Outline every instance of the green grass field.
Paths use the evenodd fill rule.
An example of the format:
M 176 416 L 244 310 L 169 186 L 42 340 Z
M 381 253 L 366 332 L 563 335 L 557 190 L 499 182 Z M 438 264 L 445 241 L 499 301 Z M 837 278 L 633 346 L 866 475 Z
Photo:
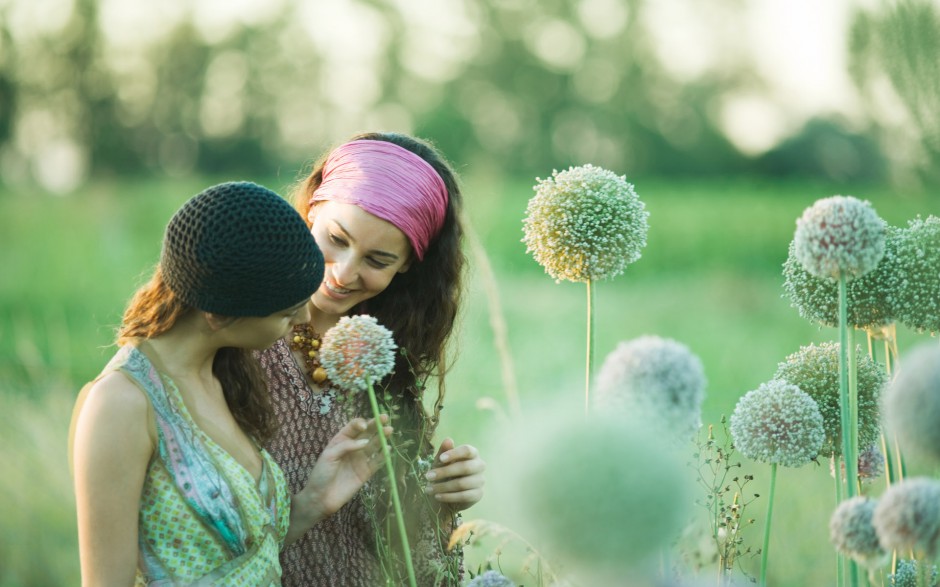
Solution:
M 78 569 L 73 502 L 65 452 L 71 401 L 81 385 L 96 374 L 113 352 L 112 337 L 125 302 L 157 260 L 164 223 L 183 201 L 214 180 L 97 182 L 69 197 L 55 197 L 20 188 L 0 192 L 0 480 L 0 587 L 78 584 Z M 648 244 L 641 259 L 616 279 L 597 284 L 595 366 L 621 341 L 651 333 L 684 342 L 702 359 L 709 382 L 703 417 L 707 425 L 732 411 L 738 397 L 772 376 L 778 362 L 804 344 L 837 339 L 837 331 L 805 322 L 782 296 L 780 269 L 799 214 L 816 199 L 840 193 L 870 200 L 883 218 L 896 226 L 917 215 L 940 214 L 940 198 L 876 188 L 743 179 L 698 181 L 636 180 L 637 191 L 650 212 Z M 440 434 L 480 446 L 484 457 L 501 450 L 491 442 L 507 408 L 506 369 L 510 366 L 523 414 L 549 398 L 564 397 L 580 415 L 584 389 L 585 291 L 583 284 L 555 283 L 524 251 L 521 228 L 533 181 L 467 176 L 464 182 L 467 212 L 494 272 L 490 281 L 480 258 L 473 255 Z M 828 540 L 828 518 L 834 506 L 828 463 L 796 470 L 781 469 L 778 481 L 769 583 L 776 586 L 832 584 L 836 561 Z M 499 520 L 499 505 L 485 499 L 463 517 Z M 495 319 L 506 328 L 506 352 L 498 352 L 491 293 L 496 292 L 502 310 Z M 764 504 L 760 499 L 749 513 L 758 521 L 746 540 L 759 547 Z M 485 542 L 467 552 L 471 569 L 492 555 Z M 769 467 L 745 463 L 756 476 L 754 491 L 765 490 Z M 927 337 L 899 328 L 901 352 Z M 289 179 L 277 178 L 259 181 L 284 192 Z M 489 469 L 488 480 L 498 485 L 502 471 Z M 514 554 L 508 550 L 501 559 L 511 572 Z

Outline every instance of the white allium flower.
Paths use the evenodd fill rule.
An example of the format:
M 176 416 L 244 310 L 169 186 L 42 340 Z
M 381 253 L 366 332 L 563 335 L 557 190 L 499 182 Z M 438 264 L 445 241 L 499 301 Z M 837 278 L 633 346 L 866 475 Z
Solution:
M 506 451 L 519 451 L 511 461 L 513 479 L 503 481 L 514 488 L 506 506 L 525 519 L 521 523 L 531 535 L 536 536 L 551 558 L 557 558 L 567 567 L 619 569 L 625 572 L 643 563 L 682 532 L 693 498 L 691 475 L 680 456 L 657 439 L 641 420 L 629 417 L 614 418 L 609 414 L 594 414 L 589 420 L 565 410 L 547 417 L 530 418 L 513 431 L 514 447 Z
M 924 477 L 907 478 L 900 482 L 892 485 L 882 494 L 874 511 L 873 522 L 881 544 L 886 550 L 911 551 L 924 555 L 931 559 L 936 557 L 940 543 L 940 481 Z
M 821 448 L 820 455 L 827 457 L 842 455 L 842 447 L 839 372 L 839 343 L 828 342 L 815 345 L 804 346 L 780 363 L 774 377 L 796 385 L 815 400 L 823 417 L 826 439 Z M 880 437 L 879 400 L 887 381 L 887 375 L 883 368 L 856 346 L 857 385 L 858 395 L 858 446 L 865 447 L 874 444 Z
M 898 246 L 899 285 L 897 291 L 896 313 L 898 321 L 911 328 L 921 332 L 940 332 L 940 218 L 930 216 L 926 220 L 918 218 L 909 222 L 907 228 L 902 230 Z
M 794 240 L 796 258 L 810 274 L 835 281 L 843 274 L 847 281 L 860 277 L 875 268 L 884 254 L 885 244 L 885 224 L 867 201 L 862 201 L 850 196 L 834 196 L 816 201 L 798 220 Z
M 622 273 L 626 266 L 640 258 L 642 248 L 646 245 L 648 212 L 625 177 L 602 168 L 588 164 L 559 172 L 554 170 L 551 179 L 537 179 L 536 194 L 528 202 L 523 241 L 538 263 L 557 281 L 565 280 L 583 282 L 612 278 Z
M 691 438 L 701 426 L 701 406 L 704 399 L 706 380 L 701 360 L 680 342 L 655 336 L 644 336 L 626 342 L 622 342 L 607 356 L 597 377 L 597 391 L 594 397 L 596 407 L 618 413 L 634 413 L 661 424 L 679 438 Z
M 918 574 L 918 564 L 916 560 L 906 559 L 899 559 L 897 566 L 897 570 L 895 574 L 889 575 L 890 583 L 893 587 L 919 587 L 917 582 Z M 929 578 L 927 583 L 927 587 L 937 587 L 937 566 L 931 565 Z
M 897 435 L 902 447 L 940 463 L 940 350 L 935 341 L 931 343 L 924 343 L 902 357 L 895 377 L 884 394 L 883 408 L 886 427 Z
M 493 570 L 489 570 L 473 578 L 467 585 L 467 587 L 515 587 L 515 583 L 497 571 Z
M 889 555 L 881 546 L 872 521 L 874 510 L 877 502 L 869 497 L 857 496 L 844 501 L 838 505 L 830 519 L 830 540 L 838 551 L 850 557 L 866 568 L 874 568 L 883 565 Z
M 730 419 L 730 432 L 735 446 L 740 453 L 749 458 L 757 461 L 791 467 L 801 466 L 816 458 L 825 437 L 823 429 L 823 418 L 815 401 L 796 386 L 781 380 L 776 379 L 762 384 L 739 399 Z
M 849 325 L 860 329 L 881 327 L 895 321 L 895 302 L 899 279 L 897 264 L 897 250 L 900 229 L 886 226 L 885 253 L 875 269 L 859 278 L 849 282 L 846 289 L 847 299 L 847 320 Z M 839 327 L 839 299 L 837 282 L 824 278 L 816 277 L 805 269 L 795 256 L 795 243 L 791 240 L 788 257 L 783 266 L 785 295 L 803 318 L 831 327 Z
M 878 444 L 873 444 L 859 452 L 857 466 L 858 479 L 861 481 L 870 481 L 882 475 L 884 471 L 884 456 Z M 830 472 L 831 476 L 835 477 L 834 456 L 830 460 Z M 843 481 L 845 478 L 845 461 L 840 459 L 840 467 Z
M 393 371 L 396 347 L 391 331 L 380 325 L 374 317 L 366 315 L 343 316 L 336 325 L 324 334 L 320 354 L 322 364 L 330 379 L 341 388 L 356 391 L 365 391 L 369 384 L 380 380 Z

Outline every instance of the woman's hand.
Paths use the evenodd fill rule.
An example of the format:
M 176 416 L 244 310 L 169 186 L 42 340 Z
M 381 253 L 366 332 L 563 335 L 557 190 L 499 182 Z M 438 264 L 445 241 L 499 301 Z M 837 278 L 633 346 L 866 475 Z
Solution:
M 479 456 L 477 449 L 470 445 L 462 445 L 455 448 L 453 440 L 447 437 L 440 445 L 432 469 L 425 475 L 430 482 L 426 492 L 441 503 L 446 505 L 453 511 L 462 511 L 479 502 L 483 496 L 485 462 Z
M 310 527 L 334 513 L 347 503 L 383 464 L 377 424 L 374 419 L 367 420 L 357 418 L 352 420 L 332 438 L 317 460 L 302 491 L 293 496 L 290 526 L 286 542 L 289 543 L 303 535 Z M 388 415 L 382 415 L 383 432 L 388 438 L 392 432 L 392 427 L 383 425 L 388 421 Z

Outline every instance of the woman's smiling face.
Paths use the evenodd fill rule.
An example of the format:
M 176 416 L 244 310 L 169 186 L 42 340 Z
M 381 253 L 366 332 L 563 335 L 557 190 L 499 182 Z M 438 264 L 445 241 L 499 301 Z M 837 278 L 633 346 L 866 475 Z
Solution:
M 312 296 L 313 305 L 321 312 L 339 317 L 346 314 L 352 307 L 381 293 L 388 285 L 397 273 L 406 271 L 410 265 L 412 250 L 405 234 L 392 224 L 365 211 L 356 205 L 324 200 L 309 211 L 312 222 L 311 231 L 324 256 L 325 264 L 324 278 L 320 288 Z

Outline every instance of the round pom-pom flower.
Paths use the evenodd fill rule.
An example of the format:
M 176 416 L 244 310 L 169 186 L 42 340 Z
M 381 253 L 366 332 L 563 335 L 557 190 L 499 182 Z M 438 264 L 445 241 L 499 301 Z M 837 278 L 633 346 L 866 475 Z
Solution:
M 817 345 L 804 346 L 780 363 L 774 377 L 796 385 L 815 400 L 823 417 L 826 438 L 820 450 L 820 456 L 842 456 L 839 372 L 839 343 L 828 342 Z M 858 395 L 858 446 L 870 446 L 880 438 L 879 404 L 880 396 L 887 382 L 887 375 L 884 369 L 856 346 L 857 385 Z
M 396 345 L 390 331 L 378 323 L 374 317 L 366 315 L 343 316 L 336 325 L 324 334 L 320 354 L 322 364 L 330 379 L 341 388 L 356 391 L 365 391 L 368 387 L 388 375 L 394 367 Z
M 940 543 L 940 484 L 937 480 L 921 477 L 906 479 L 889 487 L 879 499 L 873 515 L 873 523 L 883 548 L 903 552 L 912 551 L 916 554 L 925 556 L 931 560 L 937 556 Z
M 903 448 L 940 463 L 940 347 L 931 343 L 924 343 L 903 357 L 896 375 L 884 394 L 883 405 L 885 423 L 887 428 L 897 434 L 900 443 Z
M 894 587 L 920 587 L 918 584 L 918 561 L 909 559 L 902 559 L 898 561 L 896 573 L 889 575 L 890 585 Z M 927 587 L 937 587 L 937 567 L 931 564 L 927 583 Z
M 625 177 L 602 168 L 588 164 L 559 172 L 554 170 L 551 178 L 538 180 L 534 189 L 536 193 L 528 202 L 523 241 L 538 263 L 557 281 L 565 280 L 584 283 L 595 280 L 612 278 L 622 273 L 626 266 L 640 258 L 642 248 L 646 245 L 648 212 Z
M 882 547 L 872 522 L 873 513 L 877 502 L 869 497 L 857 496 L 844 501 L 837 507 L 830 519 L 830 540 L 838 551 L 850 557 L 867 568 L 875 568 L 882 565 L 887 560 L 888 554 Z
M 596 407 L 620 413 L 638 412 L 639 416 L 663 425 L 670 433 L 682 438 L 691 438 L 701 425 L 701 406 L 704 398 L 706 381 L 701 361 L 688 347 L 676 341 L 655 336 L 645 336 L 621 343 L 606 357 L 597 378 L 597 392 L 594 397 Z
M 869 482 L 883 474 L 884 470 L 884 456 L 878 444 L 872 444 L 865 449 L 859 452 L 857 469 L 858 479 L 863 482 L 867 481 Z M 830 459 L 830 472 L 831 476 L 835 477 L 835 466 L 834 457 Z M 840 460 L 840 467 L 843 481 L 845 478 L 845 460 Z
M 776 379 L 762 384 L 755 390 L 750 391 L 740 398 L 730 419 L 730 432 L 735 446 L 741 454 L 753 460 L 791 467 L 801 466 L 815 459 L 825 438 L 823 430 L 823 418 L 815 401 L 795 385 Z
M 898 321 L 911 328 L 921 332 L 940 332 L 940 218 L 930 216 L 926 220 L 919 218 L 908 222 L 908 227 L 902 230 L 897 253 L 898 257 L 899 285 L 897 291 L 896 311 Z
M 512 581 L 497 571 L 493 570 L 489 570 L 473 578 L 467 585 L 467 587 L 516 587 Z
M 901 230 L 887 225 L 885 236 L 885 253 L 874 270 L 846 284 L 848 325 L 863 329 L 876 329 L 894 322 L 896 292 L 899 282 L 897 263 L 897 248 Z M 810 273 L 795 256 L 795 241 L 790 242 L 788 257 L 783 266 L 785 295 L 803 318 L 831 327 L 839 327 L 839 301 L 838 284 L 832 280 L 818 277 Z
M 841 275 L 850 280 L 857 278 L 874 269 L 884 254 L 885 244 L 885 224 L 868 202 L 849 196 L 831 196 L 817 201 L 805 211 L 798 220 L 794 240 L 796 258 L 808 272 L 818 277 L 837 281 Z

